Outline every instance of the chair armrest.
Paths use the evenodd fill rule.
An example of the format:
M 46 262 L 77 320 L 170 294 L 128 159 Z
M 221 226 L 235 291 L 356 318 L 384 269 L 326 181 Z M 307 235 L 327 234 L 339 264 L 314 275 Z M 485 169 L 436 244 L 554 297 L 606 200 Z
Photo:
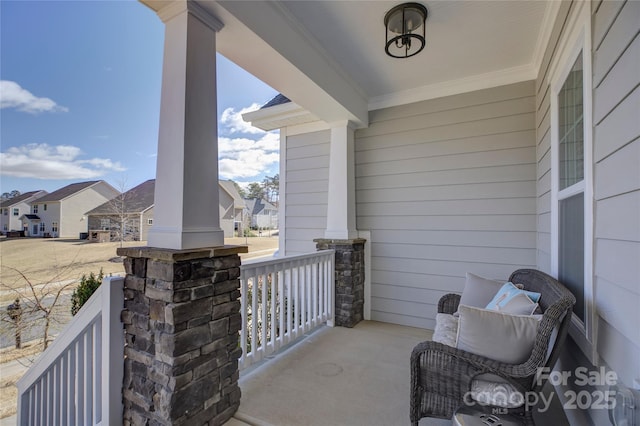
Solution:
M 455 313 L 457 311 L 461 296 L 459 294 L 449 293 L 442 296 L 438 303 L 438 313 L 442 313 L 451 314 Z
M 423 377 L 421 386 L 442 385 L 453 379 L 458 385 L 467 384 L 463 388 L 469 390 L 471 381 L 479 374 L 490 373 L 500 376 L 521 387 L 525 390 L 530 386 L 532 377 L 536 373 L 537 369 L 527 361 L 522 364 L 509 364 L 501 362 L 433 341 L 426 341 L 414 346 L 411 357 L 411 363 L 412 383 L 414 378 Z M 447 386 L 457 387 L 450 382 Z

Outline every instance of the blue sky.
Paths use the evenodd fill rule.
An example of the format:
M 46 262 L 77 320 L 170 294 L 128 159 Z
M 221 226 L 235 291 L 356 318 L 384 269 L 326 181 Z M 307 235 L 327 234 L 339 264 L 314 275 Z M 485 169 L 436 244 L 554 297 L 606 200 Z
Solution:
M 124 183 L 129 188 L 155 176 L 163 50 L 164 26 L 155 13 L 137 1 L 2 1 L 0 6 L 0 191 L 45 189 L 51 191 L 73 182 L 103 179 L 118 188 Z M 258 181 L 278 173 L 278 134 L 261 132 L 241 121 L 240 114 L 263 104 L 276 95 L 275 91 L 218 54 L 219 169 L 221 177 L 243 183 Z

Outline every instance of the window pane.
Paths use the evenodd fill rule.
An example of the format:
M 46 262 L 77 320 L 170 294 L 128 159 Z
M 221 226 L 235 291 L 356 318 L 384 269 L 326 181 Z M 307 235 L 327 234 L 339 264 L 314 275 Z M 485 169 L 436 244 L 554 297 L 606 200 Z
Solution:
M 583 322 L 585 318 L 584 295 L 584 194 L 580 193 L 559 202 L 559 256 L 558 279 L 562 283 L 573 293 L 576 298 L 576 304 L 574 307 L 574 312 Z
M 583 168 L 583 86 L 582 52 L 574 64 L 558 95 L 559 115 L 559 185 L 560 191 L 584 179 Z

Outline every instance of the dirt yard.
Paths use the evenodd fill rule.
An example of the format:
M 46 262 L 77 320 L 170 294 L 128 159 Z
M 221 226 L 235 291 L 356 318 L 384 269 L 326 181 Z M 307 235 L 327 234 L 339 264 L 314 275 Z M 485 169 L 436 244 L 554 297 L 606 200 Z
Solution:
M 15 290 L 27 291 L 25 280 L 17 271 L 21 272 L 33 284 L 41 288 L 46 285 L 49 290 L 56 286 L 63 286 L 71 282 L 67 290 L 71 292 L 83 274 L 97 273 L 102 269 L 105 274 L 124 274 L 123 261 L 117 258 L 116 250 L 120 243 L 90 243 L 85 241 L 57 239 L 33 239 L 23 238 L 10 240 L 0 239 L 0 309 L 3 314 L 6 305 L 12 302 L 16 295 Z M 14 415 L 17 391 L 15 385 L 16 381 L 22 376 L 24 370 L 21 365 L 26 364 L 42 350 L 42 344 L 33 341 L 24 343 L 24 348 L 19 350 L 10 347 L 0 350 L 0 415 L 0 419 Z M 240 255 L 242 259 L 254 258 L 273 255 L 278 246 L 278 235 L 258 237 L 225 239 L 225 245 L 248 245 L 249 253 Z M 127 242 L 123 244 L 128 247 L 145 245 L 145 242 Z M 61 308 L 68 314 L 68 305 Z
M 125 273 L 121 259 L 117 257 L 116 250 L 121 244 L 117 242 L 107 243 L 91 243 L 79 240 L 22 238 L 23 239 L 0 240 L 0 305 L 12 300 L 16 293 L 11 289 L 25 289 L 26 283 L 20 272 L 34 285 L 53 284 L 63 285 L 71 281 L 79 281 L 83 274 L 98 274 L 101 268 L 105 275 Z M 272 255 L 278 246 L 278 236 L 247 238 L 231 238 L 224 240 L 227 245 L 249 245 L 249 253 L 241 255 L 243 259 Z M 127 247 L 145 245 L 145 242 L 126 242 L 122 244 Z

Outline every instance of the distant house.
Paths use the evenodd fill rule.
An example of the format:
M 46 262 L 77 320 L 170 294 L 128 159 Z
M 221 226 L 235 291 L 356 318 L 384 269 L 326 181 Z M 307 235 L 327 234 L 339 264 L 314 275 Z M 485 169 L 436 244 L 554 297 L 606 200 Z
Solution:
M 263 199 L 245 199 L 245 203 L 250 216 L 250 224 L 251 228 L 264 229 L 278 229 L 278 207 Z
M 154 201 L 155 179 L 150 179 L 91 210 L 85 213 L 88 222 L 89 238 L 93 240 L 100 240 L 99 236 L 103 235 L 101 231 L 109 231 L 106 235 L 108 240 L 120 240 L 121 235 L 125 241 L 146 241 L 149 229 L 153 224 L 153 211 Z
M 224 237 L 233 237 L 234 230 L 238 230 L 241 236 L 243 224 L 245 220 L 243 213 L 245 210 L 245 202 L 237 190 L 234 183 L 228 180 L 219 180 L 220 225 L 224 232 Z
M 84 213 L 117 196 L 119 192 L 104 180 L 74 183 L 66 186 L 31 202 L 31 212 L 26 212 L 20 218 L 28 236 L 45 236 L 69 238 L 79 238 L 88 231 L 88 225 Z
M 155 188 L 155 179 L 150 179 L 117 197 L 85 213 L 88 219 L 89 227 L 89 237 L 95 241 L 105 241 L 105 231 L 110 231 L 107 240 L 119 240 L 120 232 L 124 232 L 125 240 L 133 240 L 146 241 L 149 230 L 153 225 L 154 196 Z M 226 237 L 233 237 L 236 223 L 242 221 L 242 213 L 244 209 L 244 201 L 237 191 L 233 182 L 219 180 L 219 203 L 220 225 Z
M 13 198 L 5 200 L 0 203 L 0 228 L 5 235 L 9 231 L 23 231 L 23 224 L 20 218 L 22 215 L 31 213 L 31 203 L 35 200 L 47 194 L 47 191 L 42 190 L 38 190 L 25 193 Z

